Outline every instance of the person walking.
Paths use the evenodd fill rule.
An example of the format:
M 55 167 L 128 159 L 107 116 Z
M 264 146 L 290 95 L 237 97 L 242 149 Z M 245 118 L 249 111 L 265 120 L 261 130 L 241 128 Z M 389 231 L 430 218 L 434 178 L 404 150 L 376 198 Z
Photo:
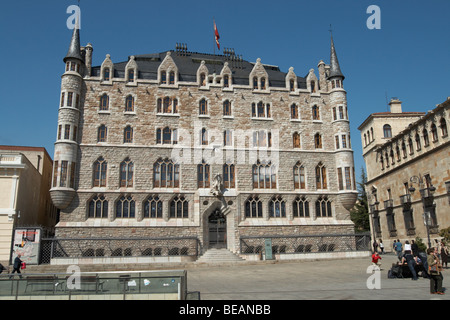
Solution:
M 411 253 L 412 251 L 411 245 L 407 239 L 405 242 L 404 249 L 404 253 Z
M 448 253 L 449 253 L 448 249 L 446 245 L 442 240 L 440 245 L 441 249 L 441 255 L 442 267 L 444 267 L 444 264 L 446 269 L 448 268 L 447 262 L 448 264 Z
M 381 252 L 381 254 L 384 254 L 384 245 L 382 241 L 382 239 L 379 240 L 379 245 Z
M 373 243 L 373 251 L 374 253 L 378 252 L 378 244 L 376 240 L 376 238 Z
M 394 248 L 397 255 L 399 261 L 401 261 L 402 257 L 402 244 L 398 238 L 394 245 Z
M 22 278 L 21 271 L 20 271 L 22 264 L 22 260 L 20 259 L 21 255 L 19 252 L 14 260 L 13 269 L 10 278 L 14 277 L 12 276 L 16 271 L 19 275 L 21 279 Z
M 440 271 L 440 266 L 439 259 L 436 254 L 435 252 L 435 248 L 429 248 L 427 251 L 427 261 L 429 270 L 430 280 L 430 293 L 433 294 L 439 294 L 443 295 L 444 293 L 442 288 L 443 278 L 442 274 Z

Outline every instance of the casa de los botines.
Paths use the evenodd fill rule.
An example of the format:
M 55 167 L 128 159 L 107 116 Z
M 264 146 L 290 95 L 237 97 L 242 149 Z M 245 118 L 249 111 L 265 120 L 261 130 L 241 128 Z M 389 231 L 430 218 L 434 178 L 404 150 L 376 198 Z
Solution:
M 308 71 L 301 70 L 299 75 L 291 68 L 285 73 L 276 65 L 262 63 L 262 58 L 250 63 L 231 49 L 224 49 L 221 55 L 188 51 L 186 44 L 177 44 L 174 49 L 143 55 L 130 55 L 127 61 L 113 62 L 113 55 L 101 53 L 103 62 L 98 66 L 91 65 L 95 52 L 92 45 L 80 46 L 80 30 L 75 28 L 64 63 L 58 113 L 51 194 L 53 202 L 61 212 L 55 235 L 62 239 L 74 238 L 123 239 L 113 246 L 118 256 L 189 256 L 194 250 L 197 256 L 213 247 L 223 247 L 236 254 L 260 254 L 266 238 L 270 236 L 275 253 L 338 252 L 339 235 L 352 235 L 354 228 L 349 212 L 357 198 L 353 152 L 351 145 L 347 100 L 343 76 L 332 37 L 328 65 L 322 60 Z M 114 254 L 106 248 L 93 245 L 85 247 L 86 255 L 101 258 Z M 322 243 L 311 240 L 318 235 L 336 235 Z M 125 239 L 148 239 L 129 246 Z M 347 247 L 355 249 L 355 242 L 349 241 Z

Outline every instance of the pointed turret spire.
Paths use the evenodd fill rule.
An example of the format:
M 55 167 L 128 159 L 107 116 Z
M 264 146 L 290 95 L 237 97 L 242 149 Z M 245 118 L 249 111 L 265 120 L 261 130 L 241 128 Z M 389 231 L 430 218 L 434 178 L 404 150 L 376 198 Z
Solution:
M 336 77 L 340 77 L 343 79 L 345 78 L 340 69 L 340 68 L 336 52 L 335 48 L 332 33 L 331 35 L 331 45 L 330 64 L 330 72 L 328 78 Z
M 72 58 L 77 59 L 81 61 L 83 61 L 83 59 L 81 53 L 80 37 L 79 26 L 79 18 L 77 17 L 75 26 L 73 32 L 69 49 L 67 54 L 65 58 L 64 57 L 64 61 L 65 63 L 67 59 Z

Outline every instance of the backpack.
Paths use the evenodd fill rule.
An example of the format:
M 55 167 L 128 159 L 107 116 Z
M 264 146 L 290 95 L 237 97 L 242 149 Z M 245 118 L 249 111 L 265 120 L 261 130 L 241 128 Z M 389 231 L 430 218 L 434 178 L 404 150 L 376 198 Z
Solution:
M 391 269 L 388 272 L 388 278 L 392 279 L 399 278 L 403 278 L 402 269 L 402 267 L 397 265 L 393 265 Z

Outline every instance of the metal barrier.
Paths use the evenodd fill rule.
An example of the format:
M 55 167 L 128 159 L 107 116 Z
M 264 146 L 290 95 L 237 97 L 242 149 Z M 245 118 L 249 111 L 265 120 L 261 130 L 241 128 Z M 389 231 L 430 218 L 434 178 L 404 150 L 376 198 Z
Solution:
M 241 254 L 262 254 L 265 250 L 265 239 L 271 239 L 272 245 L 272 254 L 295 254 L 308 253 L 333 252 L 370 251 L 370 234 L 328 234 L 326 235 L 310 235 L 288 236 L 240 236 L 240 250 Z
M 179 238 L 63 238 L 65 239 L 53 238 L 42 239 L 41 245 L 40 264 L 48 264 L 53 258 L 78 258 L 111 257 L 147 257 L 186 256 L 197 257 L 199 253 L 199 240 L 195 237 L 181 237 Z
M 141 298 L 141 299 L 176 300 L 196 299 L 197 295 L 188 295 L 187 288 L 187 272 L 183 270 L 176 270 L 172 271 L 115 272 L 60 274 L 29 274 L 20 276 L 16 275 L 0 275 L 0 300 L 46 299 L 59 300 L 102 299 L 106 294 L 110 300 L 121 300 Z

